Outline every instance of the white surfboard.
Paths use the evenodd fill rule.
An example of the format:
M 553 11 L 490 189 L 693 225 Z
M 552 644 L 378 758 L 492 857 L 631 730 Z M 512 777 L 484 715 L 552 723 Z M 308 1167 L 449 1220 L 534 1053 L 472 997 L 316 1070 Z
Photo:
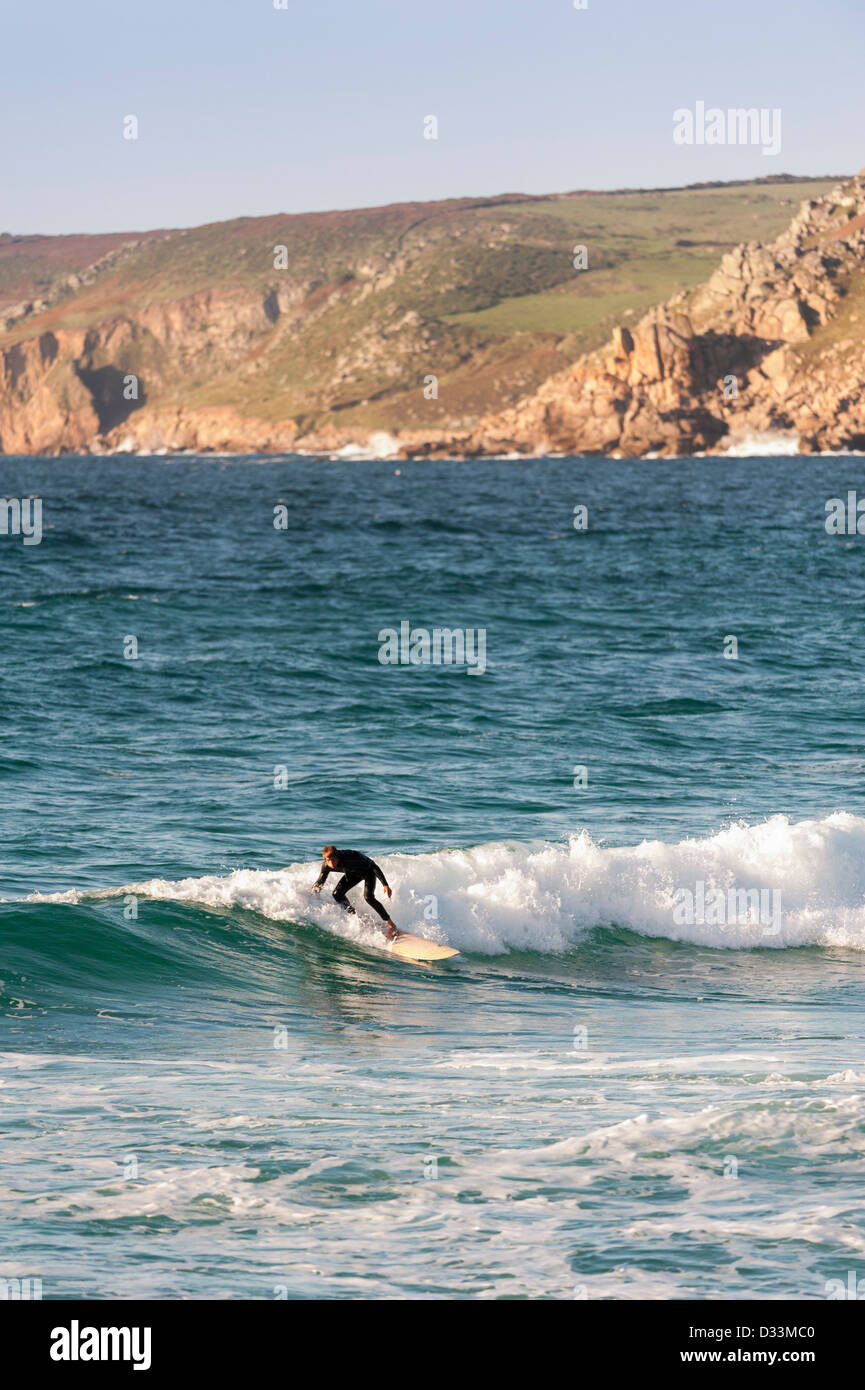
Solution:
M 453 957 L 459 954 L 457 950 L 409 933 L 400 932 L 396 939 L 388 943 L 392 953 L 407 959 L 425 961 L 445 959 Z

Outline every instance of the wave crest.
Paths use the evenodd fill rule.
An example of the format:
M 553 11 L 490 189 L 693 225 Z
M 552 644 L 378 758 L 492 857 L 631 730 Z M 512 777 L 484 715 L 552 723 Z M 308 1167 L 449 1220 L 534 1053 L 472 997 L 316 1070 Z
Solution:
M 394 888 L 393 913 L 399 926 L 467 951 L 493 955 L 512 951 L 565 952 L 594 927 L 619 927 L 645 935 L 718 948 L 779 948 L 813 945 L 865 950 L 865 818 L 839 811 L 824 818 L 796 823 L 779 814 L 758 825 L 733 824 L 711 837 L 668 843 L 655 840 L 617 849 L 600 846 L 585 831 L 565 843 L 493 841 L 470 849 L 384 856 L 380 859 Z M 365 945 L 384 945 L 370 917 L 347 918 L 326 893 L 316 898 L 309 892 L 318 865 L 296 863 L 281 871 L 238 870 L 228 875 L 137 883 L 103 893 L 33 894 L 30 900 L 74 902 L 126 894 L 219 907 L 249 908 L 276 921 L 309 922 Z M 770 929 L 754 912 L 723 922 L 677 920 L 677 895 L 702 883 L 704 895 L 760 890 L 778 895 L 780 916 Z

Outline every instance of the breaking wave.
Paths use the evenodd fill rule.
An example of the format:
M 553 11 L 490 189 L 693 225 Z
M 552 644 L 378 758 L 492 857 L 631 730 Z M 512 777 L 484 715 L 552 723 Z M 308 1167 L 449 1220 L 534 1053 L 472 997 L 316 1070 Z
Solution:
M 585 831 L 564 843 L 497 841 L 472 848 L 379 856 L 394 891 L 392 911 L 399 926 L 470 952 L 491 955 L 517 951 L 564 953 L 595 927 L 608 927 L 715 948 L 785 948 L 812 945 L 865 950 L 865 818 L 840 811 L 820 819 L 793 823 L 781 814 L 755 825 L 732 824 L 713 836 L 668 843 L 656 840 L 616 849 L 599 845 Z M 127 895 L 219 908 L 251 910 L 277 922 L 311 924 L 365 946 L 384 948 L 382 938 L 370 916 L 347 917 L 326 893 L 316 898 L 310 891 L 317 865 L 299 862 L 279 871 L 246 870 L 173 881 L 156 879 L 107 890 L 29 896 L 28 901 L 79 903 Z M 771 897 L 776 910 L 769 924 L 759 907 Z M 693 911 L 684 911 L 689 894 Z

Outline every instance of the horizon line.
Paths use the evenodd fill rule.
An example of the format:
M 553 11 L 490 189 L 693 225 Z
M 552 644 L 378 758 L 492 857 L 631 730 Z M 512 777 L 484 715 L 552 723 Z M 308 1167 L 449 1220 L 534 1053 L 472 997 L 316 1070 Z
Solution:
M 626 186 L 608 189 L 584 188 L 535 194 L 513 191 L 493 194 L 453 195 L 445 198 L 429 199 L 408 198 L 381 204 L 310 209 L 299 212 L 279 212 L 256 214 L 239 214 L 184 226 L 164 226 L 96 232 L 0 232 L 0 245 L 30 240 L 116 236 L 133 236 L 192 231 L 238 221 L 262 221 L 275 218 L 299 218 L 341 216 L 353 213 L 378 212 L 421 205 L 431 207 L 453 204 L 472 206 L 520 201 L 540 201 L 592 196 L 609 197 L 633 194 L 656 194 L 732 187 L 792 184 L 804 182 L 841 181 L 854 177 L 853 173 L 829 174 L 791 174 L 787 172 L 756 177 L 721 180 L 702 180 L 682 185 L 642 186 Z

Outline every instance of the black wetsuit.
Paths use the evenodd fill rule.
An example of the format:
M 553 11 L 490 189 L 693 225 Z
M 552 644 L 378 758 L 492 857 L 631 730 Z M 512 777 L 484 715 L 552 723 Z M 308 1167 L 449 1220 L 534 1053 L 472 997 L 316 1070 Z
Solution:
M 360 882 L 364 882 L 364 899 L 378 914 L 385 921 L 390 921 L 388 912 L 375 896 L 375 883 L 377 878 L 384 887 L 388 886 L 384 875 L 378 864 L 357 850 L 336 850 L 336 863 L 332 869 L 325 863 L 314 886 L 314 891 L 318 892 L 331 872 L 342 871 L 342 876 L 333 891 L 333 898 L 350 913 L 356 911 L 346 898 L 346 893 Z

